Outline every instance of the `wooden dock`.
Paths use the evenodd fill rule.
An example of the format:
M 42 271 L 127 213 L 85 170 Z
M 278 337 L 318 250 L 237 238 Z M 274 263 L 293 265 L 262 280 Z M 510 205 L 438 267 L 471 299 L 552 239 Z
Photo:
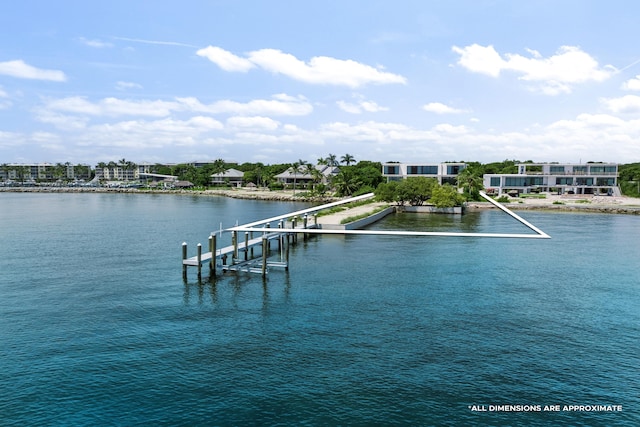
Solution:
M 482 192 L 482 197 L 527 227 L 534 232 L 530 234 L 514 233 L 480 233 L 395 230 L 366 230 L 327 226 L 326 221 L 319 225 L 317 215 L 319 211 L 340 205 L 373 198 L 373 193 L 363 195 L 270 218 L 232 227 L 223 231 L 231 233 L 232 245 L 217 249 L 217 241 L 215 233 L 210 234 L 208 251 L 203 253 L 201 244 L 197 244 L 197 256 L 187 257 L 187 242 L 182 244 L 183 279 L 187 282 L 187 267 L 197 267 L 198 279 L 201 280 L 203 264 L 209 264 L 210 277 L 215 277 L 219 263 L 222 271 L 243 271 L 262 274 L 264 279 L 270 267 L 289 269 L 289 247 L 297 242 L 299 234 L 305 239 L 314 234 L 334 234 L 416 236 L 475 237 L 545 239 L 551 238 L 547 234 L 508 209 Z M 271 247 L 273 242 L 277 243 L 278 255 L 269 260 L 270 253 L 275 250 Z M 362 225 L 370 223 L 365 219 L 358 222 Z M 388 212 L 374 214 L 380 217 Z M 260 237 L 253 237 L 256 232 Z M 275 223 L 278 227 L 271 227 Z

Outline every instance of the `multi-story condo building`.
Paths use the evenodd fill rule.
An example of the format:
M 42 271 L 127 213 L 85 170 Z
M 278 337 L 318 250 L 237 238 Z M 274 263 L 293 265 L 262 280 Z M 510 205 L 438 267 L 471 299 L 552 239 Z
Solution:
M 54 164 L 48 163 L 26 164 L 4 164 L 0 165 L 0 181 L 13 181 L 23 183 L 53 183 L 57 181 L 63 181 L 86 180 L 90 179 L 92 170 L 90 166 L 81 164 L 73 165 L 68 162 L 64 164 L 60 163 Z
M 149 174 L 153 165 L 150 163 L 144 163 L 136 164 L 132 162 L 120 163 L 111 162 L 107 164 L 99 163 L 96 167 L 96 176 L 103 180 L 112 181 L 134 181 L 140 179 L 140 174 Z
M 382 166 L 382 175 L 386 178 L 387 182 L 397 180 L 420 176 L 436 178 L 440 184 L 446 184 L 457 185 L 457 175 L 466 167 L 466 163 L 384 163 Z
M 620 191 L 617 185 L 618 177 L 618 164 L 605 163 L 570 164 L 552 163 L 527 163 L 518 165 L 518 174 L 484 174 L 483 179 L 483 184 L 488 193 L 501 194 L 505 193 L 514 195 L 518 194 L 540 192 L 552 192 L 560 194 L 568 194 L 619 195 Z

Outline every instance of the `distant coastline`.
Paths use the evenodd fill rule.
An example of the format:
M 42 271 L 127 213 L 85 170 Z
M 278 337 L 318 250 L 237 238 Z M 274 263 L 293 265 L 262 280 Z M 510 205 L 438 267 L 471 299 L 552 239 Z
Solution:
M 187 196 L 219 196 L 243 199 L 271 201 L 302 202 L 321 202 L 338 200 L 341 198 L 331 197 L 310 198 L 301 196 L 303 192 L 299 191 L 295 193 L 289 190 L 273 191 L 234 189 L 206 190 L 175 190 L 91 187 L 0 187 L 0 193 L 6 192 L 25 193 L 103 193 L 126 194 L 161 194 Z M 522 199 L 514 198 L 511 202 L 503 204 L 510 210 L 540 210 L 558 212 L 584 212 L 640 215 L 640 199 L 625 197 L 591 196 L 571 197 L 554 195 L 543 199 Z M 489 202 L 469 202 L 465 208 L 470 210 L 489 209 L 496 209 Z

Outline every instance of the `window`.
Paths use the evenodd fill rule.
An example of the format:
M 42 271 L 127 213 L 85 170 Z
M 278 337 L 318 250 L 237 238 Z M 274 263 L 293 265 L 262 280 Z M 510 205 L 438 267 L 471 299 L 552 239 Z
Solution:
M 565 169 L 564 166 L 550 166 L 550 173 L 553 174 L 563 174 L 565 173 Z
M 493 187 L 499 187 L 500 185 L 500 177 L 491 177 L 490 180 L 490 186 Z
M 557 177 L 556 180 L 556 185 L 574 185 L 573 182 L 573 178 L 571 177 Z
M 573 172 L 580 175 L 588 173 L 587 172 L 587 166 L 573 166 Z
M 438 166 L 408 166 L 407 169 L 407 174 L 410 175 L 437 175 L 438 173 Z
M 593 184 L 593 178 L 576 178 L 576 185 L 583 186 L 592 186 Z
M 505 187 L 519 187 L 532 186 L 543 185 L 543 177 L 505 177 Z
M 447 174 L 450 175 L 456 175 L 460 173 L 464 168 L 464 165 L 448 165 L 447 168 Z
M 614 186 L 615 184 L 615 178 L 597 178 L 597 185 L 600 186 Z
M 384 168 L 384 175 L 398 175 L 399 173 L 399 166 L 389 166 L 385 165 Z

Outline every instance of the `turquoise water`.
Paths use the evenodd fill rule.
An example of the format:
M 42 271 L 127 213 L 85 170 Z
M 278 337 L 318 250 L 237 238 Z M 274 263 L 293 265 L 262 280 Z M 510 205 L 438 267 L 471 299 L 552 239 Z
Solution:
M 181 242 L 189 242 L 191 254 L 216 229 L 305 208 L 302 204 L 181 196 L 105 194 L 3 194 L 0 202 L 0 426 L 49 425 L 528 425 L 639 425 L 640 419 L 640 216 L 522 212 L 523 217 L 552 236 L 551 240 L 370 236 L 324 236 L 300 243 L 292 251 L 289 273 L 274 269 L 264 283 L 260 275 L 230 274 L 198 284 L 193 270 L 186 285 L 181 277 Z M 527 229 L 499 211 L 489 211 L 453 216 L 392 215 L 372 228 L 525 233 Z M 565 405 L 621 405 L 622 411 L 576 411 L 562 410 Z M 526 410 L 508 411 L 496 405 L 526 405 Z M 544 411 L 544 405 L 561 405 L 561 412 Z

